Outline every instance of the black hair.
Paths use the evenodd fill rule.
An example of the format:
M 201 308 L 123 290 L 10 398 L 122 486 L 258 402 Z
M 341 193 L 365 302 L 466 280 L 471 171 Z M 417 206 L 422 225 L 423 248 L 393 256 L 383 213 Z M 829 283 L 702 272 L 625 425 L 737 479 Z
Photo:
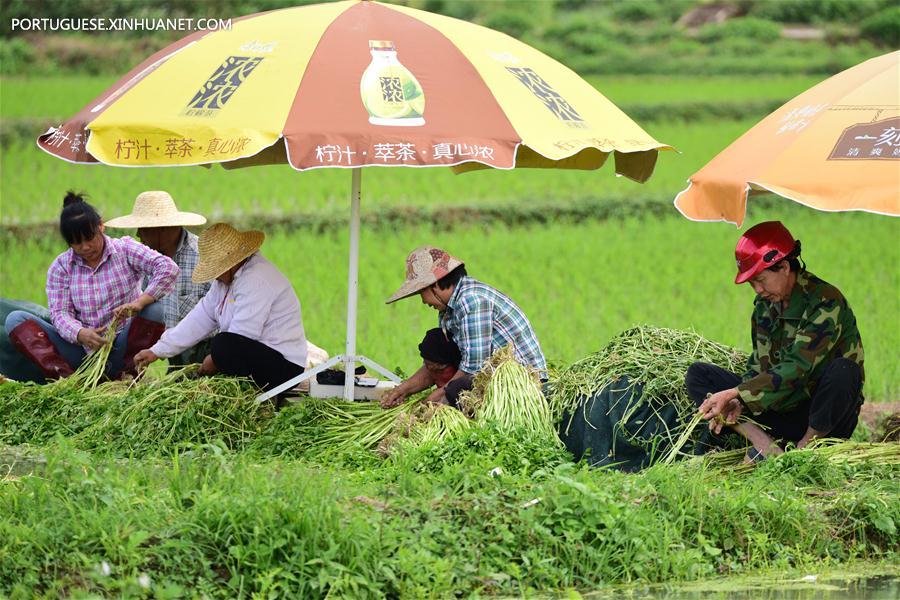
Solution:
M 467 273 L 464 265 L 459 265 L 443 277 L 439 279 L 436 283 L 439 289 L 444 290 L 448 289 L 452 286 L 454 286 L 459 282 L 461 278 L 467 275 Z
M 781 263 L 787 261 L 791 272 L 806 271 L 806 266 L 800 258 L 801 250 L 801 244 L 800 240 L 796 240 L 794 249 L 775 264 L 765 269 L 768 270 L 777 271 Z
M 451 365 L 457 368 L 461 360 L 461 354 L 457 345 L 447 337 L 442 329 L 438 328 L 434 328 L 427 332 L 419 346 L 420 355 L 423 359 L 442 364 Z
M 86 195 L 82 193 L 77 193 L 71 190 L 66 193 L 63 203 L 63 207 L 60 217 L 60 232 L 65 241 L 70 245 L 92 239 L 97 232 L 101 223 L 101 217 L 94 207 L 85 200 Z

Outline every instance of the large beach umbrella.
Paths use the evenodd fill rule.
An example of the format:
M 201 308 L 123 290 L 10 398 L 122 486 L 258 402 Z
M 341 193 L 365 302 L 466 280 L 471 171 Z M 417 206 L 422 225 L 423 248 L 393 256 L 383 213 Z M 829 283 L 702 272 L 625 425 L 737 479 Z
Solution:
M 835 75 L 796 97 L 757 124 L 691 177 L 689 187 L 676 197 L 675 206 L 687 218 L 700 221 L 727 221 L 740 226 L 743 221 L 749 196 L 767 191 L 822 211 L 863 211 L 900 217 L 900 51 L 871 59 Z
M 65 123 L 38 138 L 40 148 L 67 161 L 133 167 L 222 164 L 226 168 L 285 162 L 300 171 L 324 167 L 352 169 L 346 351 L 320 368 L 343 361 L 349 374 L 358 361 L 396 380 L 392 373 L 356 353 L 356 316 L 361 166 L 451 167 L 456 170 L 527 167 L 598 169 L 612 153 L 617 173 L 642 182 L 652 174 L 658 150 L 670 148 L 656 141 L 573 71 L 512 37 L 474 24 L 410 8 L 367 1 L 346 1 L 277 10 L 234 19 L 231 30 L 194 33 L 149 57 Z M 352 377 L 346 377 L 345 398 L 352 397 Z

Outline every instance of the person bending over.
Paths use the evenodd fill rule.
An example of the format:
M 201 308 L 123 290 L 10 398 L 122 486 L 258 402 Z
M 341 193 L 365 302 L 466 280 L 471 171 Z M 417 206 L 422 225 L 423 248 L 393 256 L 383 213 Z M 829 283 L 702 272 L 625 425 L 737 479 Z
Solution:
M 307 346 L 299 301 L 288 279 L 258 251 L 264 240 L 264 233 L 257 231 L 241 232 L 224 223 L 216 223 L 199 236 L 199 262 L 192 276 L 195 283 L 214 280 L 209 291 L 187 316 L 173 328 L 166 331 L 156 344 L 136 356 L 135 363 L 142 368 L 159 359 L 179 354 L 217 331 L 212 339 L 210 352 L 204 359 L 199 370 L 201 375 L 221 374 L 251 378 L 261 389 L 270 389 L 302 373 L 307 360 Z

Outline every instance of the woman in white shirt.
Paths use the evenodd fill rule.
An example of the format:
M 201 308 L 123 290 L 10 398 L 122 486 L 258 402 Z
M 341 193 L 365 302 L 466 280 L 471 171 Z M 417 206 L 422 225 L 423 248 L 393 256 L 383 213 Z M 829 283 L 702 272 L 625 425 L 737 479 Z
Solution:
M 192 275 L 195 284 L 215 279 L 207 294 L 176 327 L 166 331 L 156 344 L 135 356 L 135 365 L 143 368 L 158 359 L 177 355 L 218 331 L 212 340 L 210 353 L 201 364 L 200 373 L 206 375 L 218 373 L 252 378 L 261 389 L 270 389 L 302 373 L 307 360 L 307 345 L 302 320 L 300 303 L 289 281 L 278 269 L 258 252 L 265 237 L 260 231 L 241 232 L 224 223 L 218 223 L 203 232 L 198 240 L 199 262 Z

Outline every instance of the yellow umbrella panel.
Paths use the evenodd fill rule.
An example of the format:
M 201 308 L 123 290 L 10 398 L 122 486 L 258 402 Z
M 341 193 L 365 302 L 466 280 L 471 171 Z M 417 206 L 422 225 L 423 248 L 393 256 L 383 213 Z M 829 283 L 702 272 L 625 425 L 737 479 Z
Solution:
M 659 150 L 671 147 L 655 140 L 573 71 L 510 36 L 473 24 L 409 8 L 373 2 L 345 1 L 277 10 L 234 20 L 232 29 L 191 35 L 148 59 L 66 123 L 40 137 L 39 145 L 51 154 L 75 162 L 98 162 L 120 166 L 163 166 L 226 163 L 259 156 L 254 162 L 288 161 L 297 170 L 327 167 L 394 166 L 435 166 L 512 168 L 531 167 L 597 169 L 612 152 L 619 173 L 642 182 L 651 175 Z
M 795 98 L 757 124 L 690 178 L 690 186 L 676 197 L 674 206 L 689 219 L 704 221 L 727 221 L 740 226 L 744 220 L 747 198 L 755 192 L 771 192 L 822 211 L 863 211 L 900 217 L 900 51 L 869 60 L 834 76 Z

